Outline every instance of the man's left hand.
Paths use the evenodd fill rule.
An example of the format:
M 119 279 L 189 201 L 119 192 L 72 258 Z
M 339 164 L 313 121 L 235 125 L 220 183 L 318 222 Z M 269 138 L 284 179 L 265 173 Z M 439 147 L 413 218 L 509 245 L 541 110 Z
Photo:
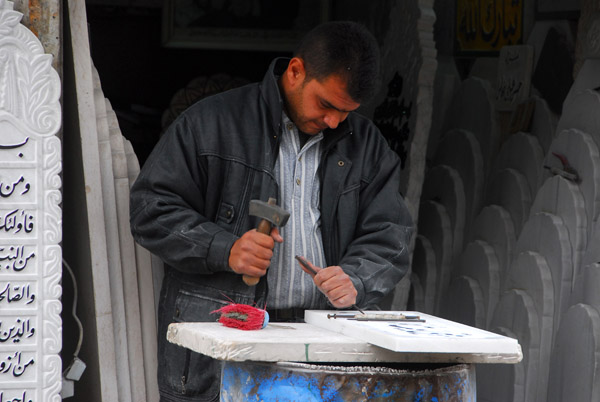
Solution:
M 308 262 L 317 274 L 314 274 L 302 266 L 303 270 L 311 275 L 315 284 L 322 293 L 326 295 L 333 306 L 337 308 L 346 308 L 355 304 L 358 293 L 353 284 L 349 276 L 344 272 L 340 266 L 331 266 L 324 268 L 320 268 Z

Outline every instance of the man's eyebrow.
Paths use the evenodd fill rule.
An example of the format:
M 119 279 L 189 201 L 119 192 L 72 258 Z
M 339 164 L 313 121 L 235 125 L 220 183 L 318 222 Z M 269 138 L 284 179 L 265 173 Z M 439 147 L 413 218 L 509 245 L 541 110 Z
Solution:
M 321 99 L 322 102 L 325 107 L 330 108 L 343 113 L 349 113 L 353 111 L 354 110 L 346 110 L 340 109 L 336 107 L 324 99 Z

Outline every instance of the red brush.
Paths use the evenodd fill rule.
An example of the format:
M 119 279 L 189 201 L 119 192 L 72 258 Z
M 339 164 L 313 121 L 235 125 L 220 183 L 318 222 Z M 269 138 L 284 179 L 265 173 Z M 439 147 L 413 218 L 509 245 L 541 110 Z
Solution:
M 221 315 L 218 321 L 225 326 L 245 330 L 258 330 L 266 327 L 269 321 L 269 316 L 266 310 L 250 306 L 251 305 L 231 303 L 219 309 L 212 311 L 211 314 L 216 313 L 220 313 Z

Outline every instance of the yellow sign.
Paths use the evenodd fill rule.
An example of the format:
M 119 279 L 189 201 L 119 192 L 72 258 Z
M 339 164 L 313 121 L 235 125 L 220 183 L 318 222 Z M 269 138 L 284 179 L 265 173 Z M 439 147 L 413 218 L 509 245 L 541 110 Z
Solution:
M 456 21 L 456 36 L 458 44 L 458 51 L 499 51 L 503 46 L 521 43 L 522 37 L 523 0 L 457 0 Z

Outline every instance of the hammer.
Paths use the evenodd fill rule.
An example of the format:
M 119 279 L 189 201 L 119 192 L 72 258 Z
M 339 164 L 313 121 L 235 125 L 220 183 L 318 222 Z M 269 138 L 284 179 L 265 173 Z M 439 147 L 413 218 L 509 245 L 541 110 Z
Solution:
M 287 222 L 290 214 L 280 207 L 276 205 L 276 199 L 271 197 L 267 202 L 259 200 L 250 200 L 249 215 L 258 217 L 263 219 L 258 223 L 257 231 L 264 234 L 270 235 L 272 225 L 280 227 L 284 226 Z M 249 286 L 254 286 L 258 283 L 260 278 L 243 275 L 243 281 Z

